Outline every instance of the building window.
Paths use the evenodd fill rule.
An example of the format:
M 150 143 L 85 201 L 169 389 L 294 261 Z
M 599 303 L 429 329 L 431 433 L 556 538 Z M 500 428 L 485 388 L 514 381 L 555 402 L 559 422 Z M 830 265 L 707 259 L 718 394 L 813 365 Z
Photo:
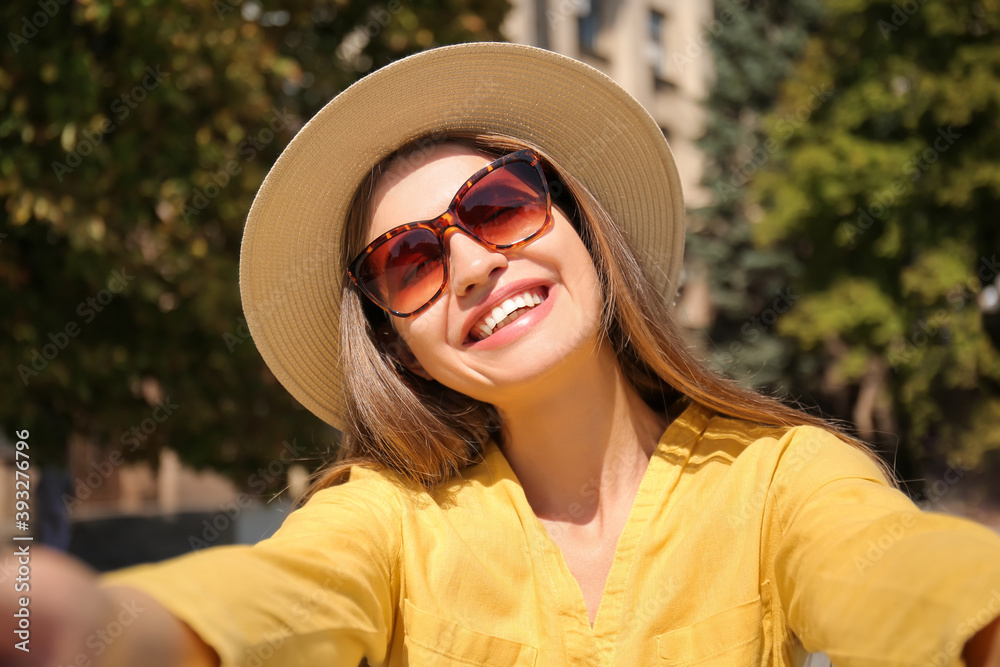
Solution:
M 600 27 L 600 15 L 601 5 L 600 0 L 581 0 L 578 4 L 580 8 L 578 23 L 578 28 L 579 47 L 582 53 L 596 54 L 597 49 L 597 38 Z
M 650 10 L 649 15 L 647 50 L 647 58 L 656 80 L 664 80 L 666 73 L 665 69 L 666 57 L 664 43 L 664 37 L 666 17 L 662 12 L 655 10 Z

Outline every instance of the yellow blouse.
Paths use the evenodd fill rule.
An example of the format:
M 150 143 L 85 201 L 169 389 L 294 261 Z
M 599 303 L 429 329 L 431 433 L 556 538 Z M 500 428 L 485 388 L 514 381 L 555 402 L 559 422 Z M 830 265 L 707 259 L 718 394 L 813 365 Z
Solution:
M 872 665 L 959 665 L 963 643 L 1000 613 L 1000 536 L 972 521 L 921 511 L 904 494 L 889 487 L 877 467 L 864 454 L 817 427 L 774 429 L 722 417 L 693 403 L 664 432 L 643 479 L 619 542 L 593 628 L 580 590 L 557 547 L 531 509 L 500 448 L 490 444 L 482 462 L 431 494 L 401 487 L 391 473 L 353 468 L 349 482 L 320 492 L 287 519 L 275 535 L 253 546 L 214 547 L 158 564 L 135 567 L 103 575 L 103 584 L 136 586 L 156 597 L 219 652 L 223 665 L 355 666 L 365 657 L 370 665 L 490 665 L 495 666 L 798 665 L 808 652 L 825 652 L 837 667 Z

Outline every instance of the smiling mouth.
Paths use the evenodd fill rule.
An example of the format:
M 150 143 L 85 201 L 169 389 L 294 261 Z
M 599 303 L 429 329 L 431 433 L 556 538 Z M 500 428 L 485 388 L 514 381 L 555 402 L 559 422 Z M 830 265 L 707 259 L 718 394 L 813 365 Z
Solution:
M 548 293 L 544 287 L 537 287 L 525 291 L 504 301 L 495 307 L 473 326 L 469 335 L 470 341 L 477 342 L 487 338 L 546 300 Z

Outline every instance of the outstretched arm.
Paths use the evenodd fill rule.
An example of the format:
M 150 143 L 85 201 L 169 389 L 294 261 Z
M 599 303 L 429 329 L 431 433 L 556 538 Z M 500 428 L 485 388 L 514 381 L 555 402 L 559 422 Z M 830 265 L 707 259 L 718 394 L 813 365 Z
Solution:
M 32 546 L 30 562 L 30 588 L 16 591 L 13 586 L 5 586 L 0 598 L 0 613 L 6 626 L 13 624 L 4 635 L 17 638 L 13 631 L 23 626 L 27 642 L 4 641 L 0 649 L 0 664 L 22 667 L 49 665 L 91 665 L 95 667 L 126 667 L 136 665 L 148 667 L 218 667 L 218 656 L 191 629 L 171 614 L 154 599 L 138 590 L 125 587 L 105 588 L 99 586 L 97 573 L 79 560 L 40 546 Z M 20 598 L 28 600 L 28 617 L 14 617 L 23 607 Z
M 112 611 L 108 624 L 116 622 L 122 614 L 130 615 L 137 611 L 133 625 L 123 632 L 120 639 L 121 646 L 108 645 L 109 663 L 98 663 L 98 667 L 123 667 L 142 664 L 146 667 L 220 667 L 219 656 L 188 626 L 174 616 L 154 598 L 137 589 L 126 587 L 109 587 L 103 590 L 109 601 Z
M 13 641 L 0 643 L 0 665 L 18 667 L 65 665 L 100 667 L 176 667 L 231 666 L 264 662 L 288 667 L 321 664 L 358 664 L 363 658 L 380 663 L 386 660 L 398 605 L 401 508 L 396 484 L 376 472 L 353 470 L 350 482 L 317 492 L 304 507 L 290 514 L 275 535 L 254 545 L 221 545 L 153 564 L 141 565 L 99 575 L 78 561 L 60 553 L 31 549 L 31 592 L 16 592 L 11 582 L 0 588 L 0 634 L 15 638 L 16 610 L 30 606 L 30 653 L 16 648 Z
M 901 492 L 889 486 L 879 470 L 865 454 L 816 429 L 801 427 L 779 442 L 779 458 L 771 488 L 772 509 L 767 538 L 776 542 L 773 575 L 788 625 L 808 651 L 825 651 L 835 665 L 863 667 L 893 664 L 957 665 L 997 666 L 997 613 L 1000 608 L 1000 536 L 986 527 L 957 517 L 922 511 Z

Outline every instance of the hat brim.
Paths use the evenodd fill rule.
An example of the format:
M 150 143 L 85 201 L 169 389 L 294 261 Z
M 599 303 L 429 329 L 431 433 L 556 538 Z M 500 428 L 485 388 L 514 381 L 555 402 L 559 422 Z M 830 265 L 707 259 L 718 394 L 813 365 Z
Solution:
M 247 220 L 240 256 L 240 287 L 245 317 L 256 346 L 274 375 L 303 406 L 340 431 L 346 423 L 345 383 L 340 351 L 339 312 L 346 271 L 341 258 L 345 214 L 359 183 L 375 164 L 402 145 L 421 136 L 452 130 L 493 131 L 535 144 L 583 183 L 625 231 L 649 279 L 668 303 L 675 297 L 684 243 L 684 207 L 679 177 L 671 151 L 658 125 L 634 98 L 601 72 L 574 59 L 527 45 L 483 42 L 437 48 L 402 59 L 372 73 L 339 94 L 307 123 L 280 155 L 257 194 Z

